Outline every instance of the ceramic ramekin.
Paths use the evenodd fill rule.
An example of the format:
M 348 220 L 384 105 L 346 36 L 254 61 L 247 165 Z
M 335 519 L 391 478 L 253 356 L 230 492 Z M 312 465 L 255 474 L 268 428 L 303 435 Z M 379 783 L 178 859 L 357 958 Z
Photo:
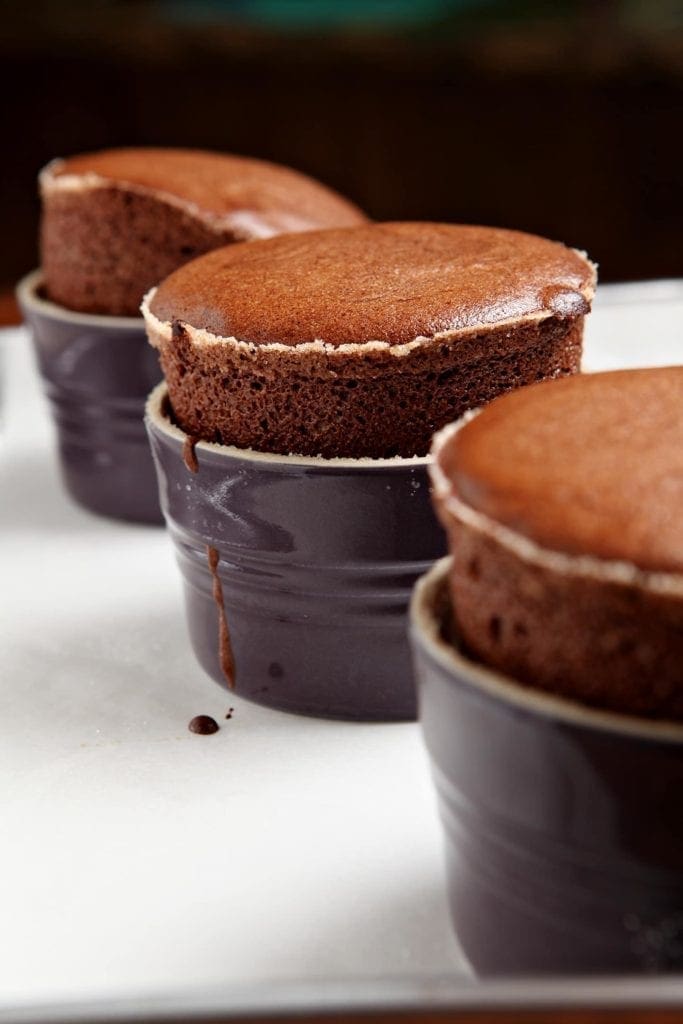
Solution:
M 409 598 L 415 580 L 445 549 L 445 537 L 431 510 L 426 459 L 329 459 L 267 454 L 204 442 L 195 444 L 196 473 L 188 436 L 170 421 L 166 386 L 162 385 L 151 394 L 147 408 L 147 426 L 158 473 L 161 503 L 182 570 L 191 641 L 200 664 L 216 682 L 229 686 L 225 631 L 229 630 L 237 694 L 270 707 L 310 715 L 368 721 L 414 719 L 415 696 L 406 626 Z M 221 601 L 226 619 L 221 633 Z
M 41 296 L 42 273 L 36 270 L 21 281 L 17 290 L 18 301 L 31 332 L 39 366 L 56 425 L 62 473 L 67 490 L 76 502 L 97 514 L 144 523 L 162 523 L 155 474 L 143 423 L 146 396 L 161 377 L 157 356 L 148 343 L 143 319 L 81 314 L 56 305 Z
M 451 617 L 447 580 L 450 559 L 443 559 L 417 584 L 411 606 L 411 635 L 416 667 L 420 717 L 433 772 L 445 834 L 451 910 L 458 937 L 474 969 L 482 974 L 680 970 L 683 966 L 683 725 L 598 711 L 524 687 L 470 660 L 447 635 Z

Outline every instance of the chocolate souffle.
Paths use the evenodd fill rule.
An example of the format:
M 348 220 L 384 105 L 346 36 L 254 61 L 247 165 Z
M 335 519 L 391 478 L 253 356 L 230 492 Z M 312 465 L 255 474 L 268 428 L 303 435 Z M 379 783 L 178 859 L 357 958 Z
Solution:
M 155 284 L 188 260 L 219 246 L 273 236 L 283 232 L 302 232 L 326 227 L 358 225 L 367 219 L 354 205 L 321 184 L 289 168 L 237 156 L 182 149 L 127 148 L 85 154 L 51 162 L 39 175 L 42 201 L 41 252 L 47 298 L 74 311 L 122 316 L 138 316 L 142 296 Z
M 469 652 L 486 664 L 526 684 L 596 706 L 639 715 L 681 719 L 683 711 L 683 366 L 597 374 L 537 385 L 498 399 L 481 412 L 445 429 L 435 438 L 433 476 L 436 506 L 448 533 L 453 557 L 451 591 L 456 632 Z
M 184 265 L 149 293 L 142 305 L 150 342 L 158 348 L 176 422 L 193 438 L 281 454 L 384 458 L 426 455 L 434 430 L 503 392 L 537 380 L 576 373 L 580 365 L 584 316 L 589 312 L 595 285 L 595 268 L 584 255 L 563 245 L 520 232 L 480 227 L 418 223 L 387 223 L 285 236 L 217 250 Z

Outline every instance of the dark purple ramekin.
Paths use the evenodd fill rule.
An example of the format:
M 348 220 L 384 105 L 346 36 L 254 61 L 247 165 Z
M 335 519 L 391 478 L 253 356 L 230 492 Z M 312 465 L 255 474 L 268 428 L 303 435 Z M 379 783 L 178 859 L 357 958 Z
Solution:
M 154 390 L 147 405 L 147 426 L 158 474 L 162 508 L 176 549 L 183 578 L 191 641 L 200 664 L 215 681 L 228 686 L 225 645 L 219 641 L 222 599 L 234 658 L 236 694 L 270 707 L 315 716 L 371 721 L 405 720 L 415 718 L 415 696 L 407 634 L 407 610 L 413 583 L 445 549 L 445 538 L 430 506 L 426 459 L 331 459 L 268 454 L 203 442 L 195 446 L 197 472 L 193 472 L 188 437 L 170 421 L 165 385 Z M 219 586 L 208 565 L 211 550 Z
M 81 314 L 57 305 L 41 296 L 41 271 L 35 271 L 21 281 L 17 290 L 18 301 L 31 333 L 41 375 L 54 417 L 63 479 L 70 495 L 78 504 L 96 513 L 123 520 L 157 524 L 163 523 L 153 464 L 144 427 L 145 398 L 162 377 L 157 357 L 147 340 L 143 319 Z
M 683 726 L 599 711 L 527 688 L 468 659 L 447 636 L 451 616 L 447 584 L 449 559 L 443 559 L 417 585 L 411 605 L 411 634 L 416 667 L 420 719 L 432 765 L 446 841 L 447 876 L 453 920 L 460 943 L 475 970 L 481 974 L 629 972 L 663 972 L 683 969 Z

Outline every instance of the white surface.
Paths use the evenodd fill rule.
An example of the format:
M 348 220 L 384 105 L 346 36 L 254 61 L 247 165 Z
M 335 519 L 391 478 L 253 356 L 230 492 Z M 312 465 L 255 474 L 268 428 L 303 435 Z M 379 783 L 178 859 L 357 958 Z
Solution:
M 464 971 L 448 924 L 441 859 L 441 839 L 426 761 L 416 725 L 342 725 L 268 712 L 224 693 L 196 666 L 186 638 L 178 573 L 163 530 L 120 525 L 88 515 L 69 503 L 58 480 L 51 431 L 24 332 L 8 330 L 2 337 L 6 365 L 3 425 L 0 433 L 0 1009 L 42 1003 L 182 994 L 185 1011 L 209 991 L 220 991 L 224 1007 L 233 991 L 243 1004 L 297 1003 L 302 984 L 312 993 L 365 991 L 388 1001 L 427 999 L 430 992 L 456 992 Z M 683 361 L 683 288 L 674 282 L 602 289 L 588 328 L 585 364 L 592 369 Z M 209 713 L 223 724 L 220 733 L 206 737 L 189 734 L 186 723 L 197 713 Z
M 277 980 L 414 975 L 459 969 L 443 894 L 440 837 L 423 748 L 415 725 L 355 725 L 316 721 L 261 709 L 221 691 L 196 665 L 186 637 L 179 576 L 164 530 L 113 523 L 82 512 L 68 501 L 58 479 L 51 432 L 25 333 L 5 331 L 6 407 L 0 449 L 0 1006 L 235 984 L 242 987 Z M 197 713 L 212 714 L 223 726 L 214 736 L 190 735 L 186 724 Z
M 632 284 L 598 286 L 593 311 L 586 321 L 583 368 L 587 370 L 603 370 L 679 364 L 683 362 L 683 281 L 655 281 Z

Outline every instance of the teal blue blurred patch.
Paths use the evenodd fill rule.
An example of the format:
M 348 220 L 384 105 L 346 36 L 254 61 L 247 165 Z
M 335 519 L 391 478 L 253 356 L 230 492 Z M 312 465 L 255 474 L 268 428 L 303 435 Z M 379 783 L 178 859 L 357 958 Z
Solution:
M 248 6 L 258 18 L 283 25 L 288 24 L 298 27 L 328 25 L 337 27 L 345 25 L 370 24 L 398 25 L 407 23 L 430 22 L 454 9 L 477 5 L 477 0 L 460 0 L 454 4 L 451 0 L 307 0 L 255 0 Z
M 474 11 L 489 7 L 496 0 L 195 0 L 170 0 L 160 5 L 166 14 L 175 20 L 198 23 L 237 21 L 294 30 L 354 27 L 399 27 L 409 25 L 428 25 L 445 17 L 467 11 Z

